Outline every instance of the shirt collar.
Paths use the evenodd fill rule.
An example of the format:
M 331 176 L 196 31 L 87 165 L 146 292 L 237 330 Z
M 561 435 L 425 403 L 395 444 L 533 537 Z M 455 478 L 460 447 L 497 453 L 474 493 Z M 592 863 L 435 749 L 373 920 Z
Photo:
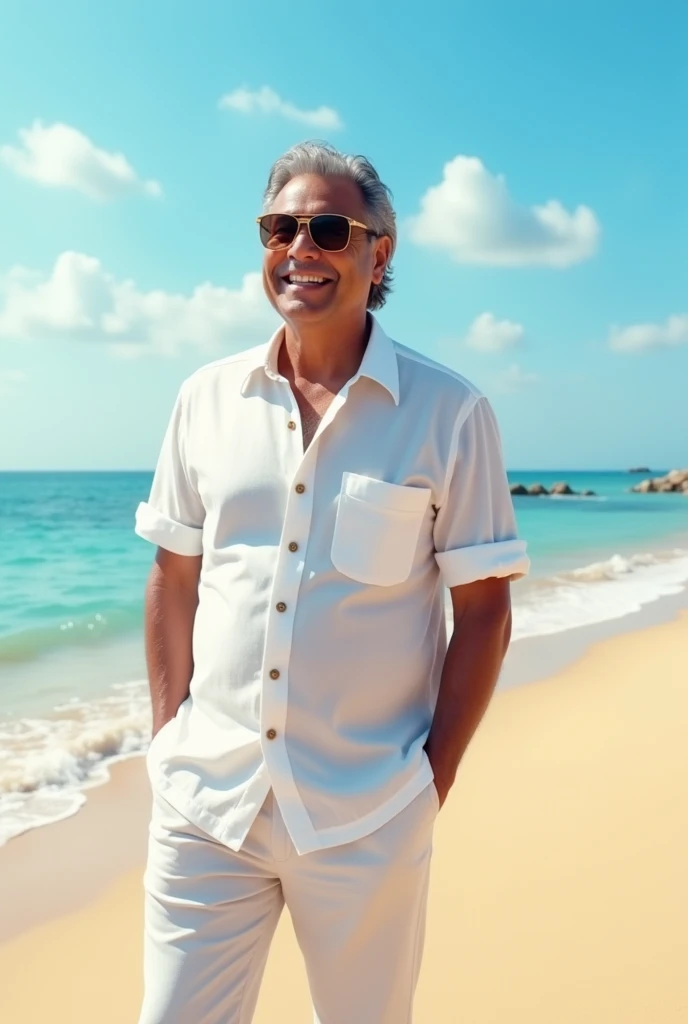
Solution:
M 386 334 L 374 316 L 369 313 L 372 323 L 370 337 L 360 367 L 349 383 L 350 388 L 362 375 L 376 381 L 390 393 L 396 405 L 399 405 L 399 376 L 397 358 L 393 342 Z M 242 393 L 244 393 L 250 377 L 256 370 L 261 369 L 273 380 L 282 380 L 278 368 L 278 355 L 284 334 L 284 326 L 280 326 L 275 332 L 267 344 L 256 349 L 247 367 L 247 372 L 242 384 Z
M 354 383 L 359 377 L 364 376 L 376 381 L 390 393 L 396 405 L 399 405 L 399 375 L 397 357 L 393 341 L 386 334 L 374 316 L 369 313 L 372 324 L 369 340 L 359 369 L 349 384 Z

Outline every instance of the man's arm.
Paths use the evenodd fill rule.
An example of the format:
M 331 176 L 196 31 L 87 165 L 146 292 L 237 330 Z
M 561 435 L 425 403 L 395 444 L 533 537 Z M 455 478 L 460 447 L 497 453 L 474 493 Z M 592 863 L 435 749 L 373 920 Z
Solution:
M 198 586 L 202 556 L 181 555 L 158 546 L 154 564 L 147 583 L 145 599 L 145 645 L 153 714 L 153 736 L 176 715 L 178 708 L 188 695 L 193 669 L 192 642 L 193 626 L 198 603 Z
M 454 628 L 443 667 L 437 704 L 431 728 L 425 748 L 433 769 L 441 806 L 444 802 L 454 781 L 458 766 L 490 702 L 510 640 L 512 622 L 509 579 L 492 577 L 451 588 L 454 619 Z

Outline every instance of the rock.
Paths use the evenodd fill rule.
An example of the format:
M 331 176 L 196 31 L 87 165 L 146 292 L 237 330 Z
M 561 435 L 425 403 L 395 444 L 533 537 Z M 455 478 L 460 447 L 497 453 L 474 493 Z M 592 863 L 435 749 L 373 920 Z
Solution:
M 532 484 L 526 488 L 523 484 L 518 483 L 510 485 L 510 491 L 512 495 L 529 496 L 566 495 L 579 496 L 579 492 L 574 491 L 568 483 L 561 481 L 554 484 L 549 492 L 545 486 L 540 483 L 536 483 Z M 581 496 L 596 496 L 595 492 L 590 490 L 581 492 Z
M 665 476 L 647 479 L 634 486 L 629 490 L 639 493 L 655 493 L 688 492 L 688 469 L 674 469 Z

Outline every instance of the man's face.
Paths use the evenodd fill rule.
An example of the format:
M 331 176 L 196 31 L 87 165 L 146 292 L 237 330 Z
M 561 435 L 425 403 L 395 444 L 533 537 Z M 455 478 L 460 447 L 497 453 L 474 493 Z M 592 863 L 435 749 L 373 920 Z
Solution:
M 314 322 L 346 314 L 354 316 L 365 311 L 371 284 L 380 282 L 392 249 L 389 238 L 372 238 L 362 229 L 353 227 L 348 248 L 339 252 L 329 252 L 319 249 L 311 239 L 306 225 L 301 225 L 297 236 L 287 248 L 279 250 L 265 250 L 263 273 L 264 288 L 271 303 L 286 322 Z M 346 178 L 302 175 L 291 179 L 275 199 L 268 212 L 302 216 L 337 213 L 368 224 L 366 212 L 358 187 Z M 292 274 L 322 277 L 324 283 L 303 283 L 289 279 Z

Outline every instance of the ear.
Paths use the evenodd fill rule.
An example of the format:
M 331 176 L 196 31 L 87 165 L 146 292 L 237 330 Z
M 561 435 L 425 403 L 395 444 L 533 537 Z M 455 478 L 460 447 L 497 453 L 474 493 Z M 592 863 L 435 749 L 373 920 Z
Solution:
M 380 284 L 387 266 L 391 258 L 392 252 L 392 240 L 387 236 L 383 236 L 374 240 L 374 257 L 372 273 L 372 284 Z

